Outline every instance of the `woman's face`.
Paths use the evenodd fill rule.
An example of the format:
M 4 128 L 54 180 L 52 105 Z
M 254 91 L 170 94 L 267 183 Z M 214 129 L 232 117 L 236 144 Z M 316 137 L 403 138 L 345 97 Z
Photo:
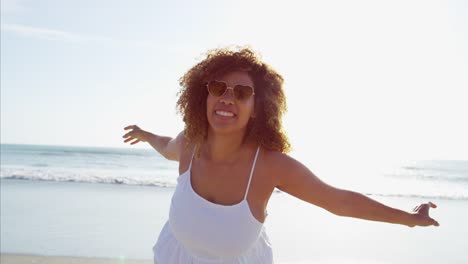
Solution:
M 209 93 L 207 99 L 207 117 L 209 124 L 209 131 L 217 133 L 244 133 L 249 120 L 254 114 L 254 95 L 251 96 L 244 100 L 239 100 L 235 98 L 234 93 L 232 89 L 228 89 L 222 96 L 215 96 Z M 249 86 L 255 89 L 253 81 L 246 72 L 239 71 L 235 71 L 220 76 L 214 79 L 217 81 L 225 82 L 228 87 L 235 87 L 236 85 Z

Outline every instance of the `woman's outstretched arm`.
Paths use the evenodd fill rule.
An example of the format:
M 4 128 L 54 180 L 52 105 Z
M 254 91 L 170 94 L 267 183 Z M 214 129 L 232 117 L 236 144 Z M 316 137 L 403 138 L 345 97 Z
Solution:
M 414 209 L 411 213 L 387 206 L 359 193 L 347 190 L 336 188 L 323 182 L 317 177 L 306 167 L 296 160 L 284 154 L 278 153 L 275 158 L 274 169 L 277 173 L 277 188 L 298 198 L 305 201 L 323 208 L 336 215 L 371 220 L 405 225 L 410 227 L 421 226 L 439 225 L 437 221 L 429 217 L 429 208 L 434 208 L 437 206 L 430 202 L 426 204 L 422 204 Z
M 163 156 L 167 159 L 177 161 L 179 161 L 180 155 L 185 139 L 184 132 L 180 132 L 176 138 L 169 137 L 156 135 L 149 132 L 141 129 L 137 125 L 132 125 L 124 128 L 124 130 L 132 130 L 126 134 L 122 137 L 126 138 L 124 142 L 126 143 L 133 140 L 135 140 L 129 144 L 133 145 L 139 142 L 147 142 L 157 151 Z

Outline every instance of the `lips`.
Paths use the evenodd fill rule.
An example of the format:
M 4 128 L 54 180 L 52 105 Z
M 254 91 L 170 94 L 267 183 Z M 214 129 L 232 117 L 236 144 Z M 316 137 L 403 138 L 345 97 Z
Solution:
M 219 110 L 215 110 L 215 115 L 225 118 L 235 118 L 237 115 L 233 112 L 228 110 L 222 109 L 217 109 Z
M 218 115 L 224 116 L 227 117 L 234 117 L 235 115 L 235 114 L 229 111 L 217 110 L 214 112 Z

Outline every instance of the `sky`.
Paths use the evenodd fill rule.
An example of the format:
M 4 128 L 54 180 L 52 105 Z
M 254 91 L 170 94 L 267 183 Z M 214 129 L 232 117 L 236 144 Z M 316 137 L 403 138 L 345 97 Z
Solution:
M 158 135 L 174 136 L 185 127 L 175 108 L 180 77 L 192 66 L 201 60 L 206 50 L 229 45 L 248 45 L 261 54 L 262 59 L 284 76 L 288 110 L 283 124 L 293 146 L 292 154 L 308 160 L 345 160 L 364 159 L 369 161 L 396 158 L 439 159 L 468 159 L 468 102 L 466 94 L 468 83 L 468 1 L 454 1 L 206 1 L 137 1 L 1 0 L 1 143 L 35 144 L 80 146 L 131 147 L 123 142 L 124 127 L 133 124 Z M 142 142 L 132 147 L 150 147 Z

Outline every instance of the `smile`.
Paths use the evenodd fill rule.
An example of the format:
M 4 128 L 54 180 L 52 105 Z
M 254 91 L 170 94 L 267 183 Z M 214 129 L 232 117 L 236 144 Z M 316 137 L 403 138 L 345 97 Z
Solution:
M 233 113 L 228 111 L 216 110 L 215 113 L 217 115 L 225 117 L 233 117 L 236 115 Z

